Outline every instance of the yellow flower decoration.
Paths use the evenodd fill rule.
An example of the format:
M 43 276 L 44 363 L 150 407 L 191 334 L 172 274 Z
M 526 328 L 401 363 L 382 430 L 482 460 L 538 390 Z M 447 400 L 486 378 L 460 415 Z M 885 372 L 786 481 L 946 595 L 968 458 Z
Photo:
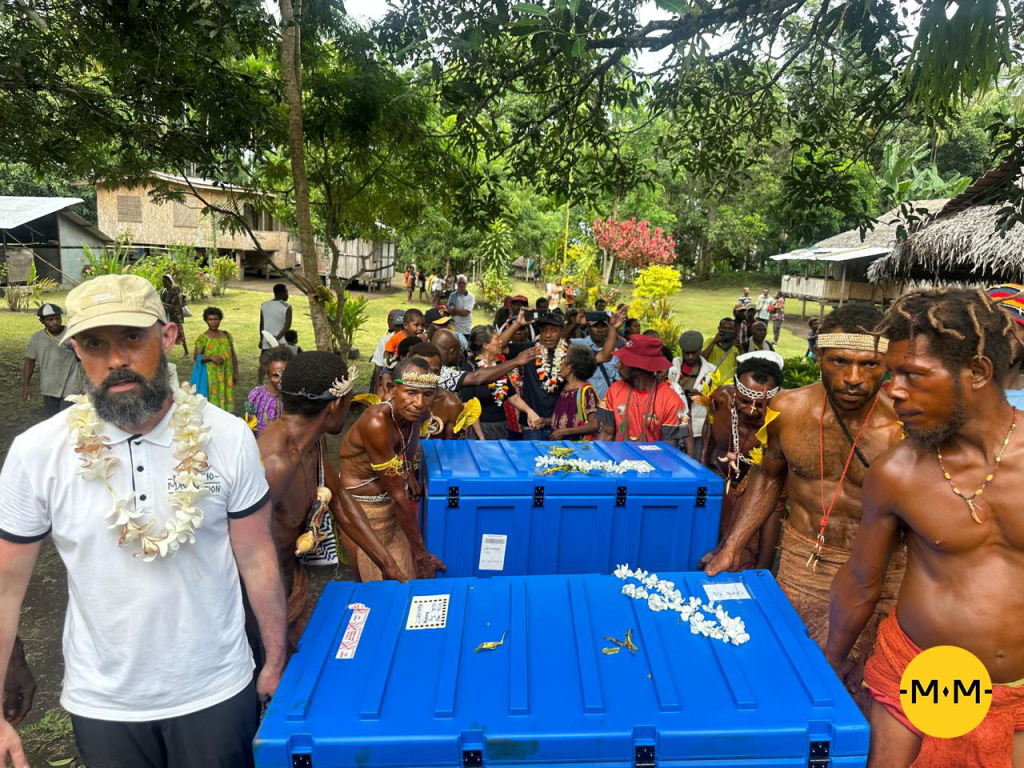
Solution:
M 759 445 L 750 450 L 749 457 L 753 466 L 760 466 L 763 460 L 763 446 Z
M 478 398 L 473 398 L 466 402 L 454 426 L 454 432 L 457 434 L 463 430 L 471 426 L 480 418 L 482 411 L 481 405 Z
M 378 395 L 371 393 L 364 393 L 357 395 L 353 398 L 354 402 L 357 402 L 365 404 L 369 406 L 376 405 L 382 403 L 381 399 Z
M 780 413 L 774 410 L 769 406 L 767 409 L 765 419 L 763 424 L 756 434 L 756 438 L 758 439 L 762 446 L 766 446 L 768 441 L 768 425 L 778 417 Z

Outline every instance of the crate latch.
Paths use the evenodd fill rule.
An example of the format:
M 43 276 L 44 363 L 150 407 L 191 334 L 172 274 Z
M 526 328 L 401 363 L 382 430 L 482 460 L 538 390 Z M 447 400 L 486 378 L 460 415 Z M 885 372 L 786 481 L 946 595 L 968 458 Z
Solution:
M 707 487 L 698 487 L 697 489 L 695 505 L 696 508 L 705 508 L 707 501 Z
M 456 486 L 451 486 L 448 490 L 448 500 L 447 504 L 448 508 L 458 508 L 460 495 L 459 488 Z
M 616 493 L 616 507 L 625 507 L 627 498 L 627 486 L 618 486 Z
M 808 763 L 808 768 L 828 768 L 831 766 L 830 753 L 830 741 L 811 741 Z
M 301 753 L 299 754 L 292 754 L 292 768 L 313 768 L 313 766 L 311 754 L 307 753 Z
M 482 754 L 482 750 L 463 750 L 462 757 L 462 762 L 463 768 L 481 768 L 483 764 Z
M 543 486 L 535 486 L 533 496 L 533 508 L 540 508 L 544 506 L 545 490 Z
M 635 751 L 634 768 L 655 768 L 656 764 L 655 753 L 655 747 L 652 745 L 640 745 L 635 747 Z

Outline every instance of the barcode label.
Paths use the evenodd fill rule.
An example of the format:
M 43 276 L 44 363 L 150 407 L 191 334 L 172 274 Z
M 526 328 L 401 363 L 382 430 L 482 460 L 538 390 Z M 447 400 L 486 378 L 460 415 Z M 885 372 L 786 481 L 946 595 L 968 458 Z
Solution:
M 503 571 L 505 555 L 507 546 L 507 535 L 483 534 L 481 544 L 478 570 Z

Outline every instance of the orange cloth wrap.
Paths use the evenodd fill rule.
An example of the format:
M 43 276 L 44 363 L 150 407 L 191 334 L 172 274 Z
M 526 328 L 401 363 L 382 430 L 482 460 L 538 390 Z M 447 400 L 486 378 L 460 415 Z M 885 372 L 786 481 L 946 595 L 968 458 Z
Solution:
M 893 612 L 879 624 L 874 653 L 865 665 L 864 680 L 873 698 L 885 707 L 892 716 L 922 739 L 922 749 L 910 768 L 952 768 L 959 766 L 974 768 L 1011 768 L 1014 732 L 1024 730 L 1024 687 L 1010 687 L 993 684 L 993 698 L 988 714 L 979 726 L 964 736 L 950 739 L 930 737 L 923 734 L 911 724 L 903 711 L 899 694 L 902 675 L 908 665 L 922 650 L 904 633 Z

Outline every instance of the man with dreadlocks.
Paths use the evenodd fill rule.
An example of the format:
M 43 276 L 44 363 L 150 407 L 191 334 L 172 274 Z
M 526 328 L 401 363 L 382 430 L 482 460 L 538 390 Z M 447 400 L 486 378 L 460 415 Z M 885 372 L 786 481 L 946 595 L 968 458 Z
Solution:
M 889 340 L 887 364 L 894 377 L 886 387 L 910 438 L 873 463 L 863 485 L 863 517 L 851 556 L 835 577 L 826 655 L 834 666 L 840 666 L 877 607 L 887 564 L 905 532 L 907 555 L 906 574 L 894 609 L 879 627 L 875 652 L 863 670 L 873 701 L 869 766 L 932 768 L 962 766 L 1001 768 L 1024 764 L 1024 594 L 1018 587 L 1024 577 L 1024 520 L 1020 516 L 1021 486 L 1024 482 L 1024 436 L 1018 428 L 1018 412 L 1005 400 L 1004 378 L 1020 347 L 1009 317 L 980 290 L 945 289 L 906 294 L 895 303 L 880 330 Z M 949 644 L 972 652 L 991 674 L 992 704 L 980 726 L 957 739 L 924 736 L 908 721 L 900 704 L 900 680 L 907 665 L 921 650 Z
M 393 376 L 386 384 L 384 402 L 368 407 L 344 437 L 340 451 L 341 477 L 345 487 L 363 510 L 377 538 L 395 560 L 405 578 L 433 578 L 438 570 L 446 570 L 446 566 L 425 548 L 409 489 L 411 477 L 415 471 L 410 462 L 419 449 L 419 427 L 429 415 L 439 378 L 422 358 L 408 357 L 393 368 Z M 343 532 L 342 540 L 358 581 L 369 581 L 392 577 L 383 573 L 368 551 Z
M 345 490 L 324 451 L 324 436 L 340 434 L 349 409 L 356 370 L 349 371 L 342 357 L 326 352 L 307 352 L 297 355 L 285 370 L 280 384 L 283 414 L 266 427 L 257 441 L 264 466 L 272 502 L 273 530 L 281 572 L 288 597 L 287 607 L 289 652 L 293 652 L 312 611 L 306 566 L 299 560 L 299 556 L 316 551 L 326 543 L 333 545 L 331 530 L 332 515 L 343 532 L 358 544 L 390 578 L 402 579 L 402 571 L 374 535 L 361 509 Z M 250 632 L 250 645 L 255 639 Z
M 783 357 L 772 351 L 759 351 L 739 356 L 733 383 L 717 387 L 711 394 L 708 403 L 709 416 L 704 424 L 701 462 L 726 480 L 726 492 L 723 501 L 720 525 L 720 541 L 727 537 L 735 522 L 735 516 L 746 488 L 746 482 L 750 469 L 761 461 L 763 428 L 769 415 L 773 418 L 779 414 L 768 405 L 781 390 Z M 781 501 L 755 537 L 750 537 L 739 557 L 739 569 L 770 568 L 774 561 L 781 528 L 780 507 L 784 506 Z
M 743 548 L 773 514 L 785 487 L 790 511 L 781 542 L 781 558 L 777 580 L 817 643 L 824 645 L 828 630 L 829 591 L 834 574 L 847 559 L 861 519 L 861 488 L 868 465 L 902 438 L 902 430 L 881 385 L 885 369 L 885 343 L 872 334 L 883 318 L 878 310 L 864 305 L 849 305 L 832 311 L 821 324 L 816 349 L 822 381 L 798 389 L 779 392 L 771 406 L 780 415 L 768 424 L 761 468 L 750 479 L 729 538 L 701 560 L 709 575 L 739 568 Z M 875 629 L 897 597 L 903 566 L 903 554 L 897 551 L 885 577 L 881 604 L 854 648 L 842 673 L 848 689 L 864 710 L 870 705 L 870 697 L 861 689 L 862 666 L 873 646 Z

